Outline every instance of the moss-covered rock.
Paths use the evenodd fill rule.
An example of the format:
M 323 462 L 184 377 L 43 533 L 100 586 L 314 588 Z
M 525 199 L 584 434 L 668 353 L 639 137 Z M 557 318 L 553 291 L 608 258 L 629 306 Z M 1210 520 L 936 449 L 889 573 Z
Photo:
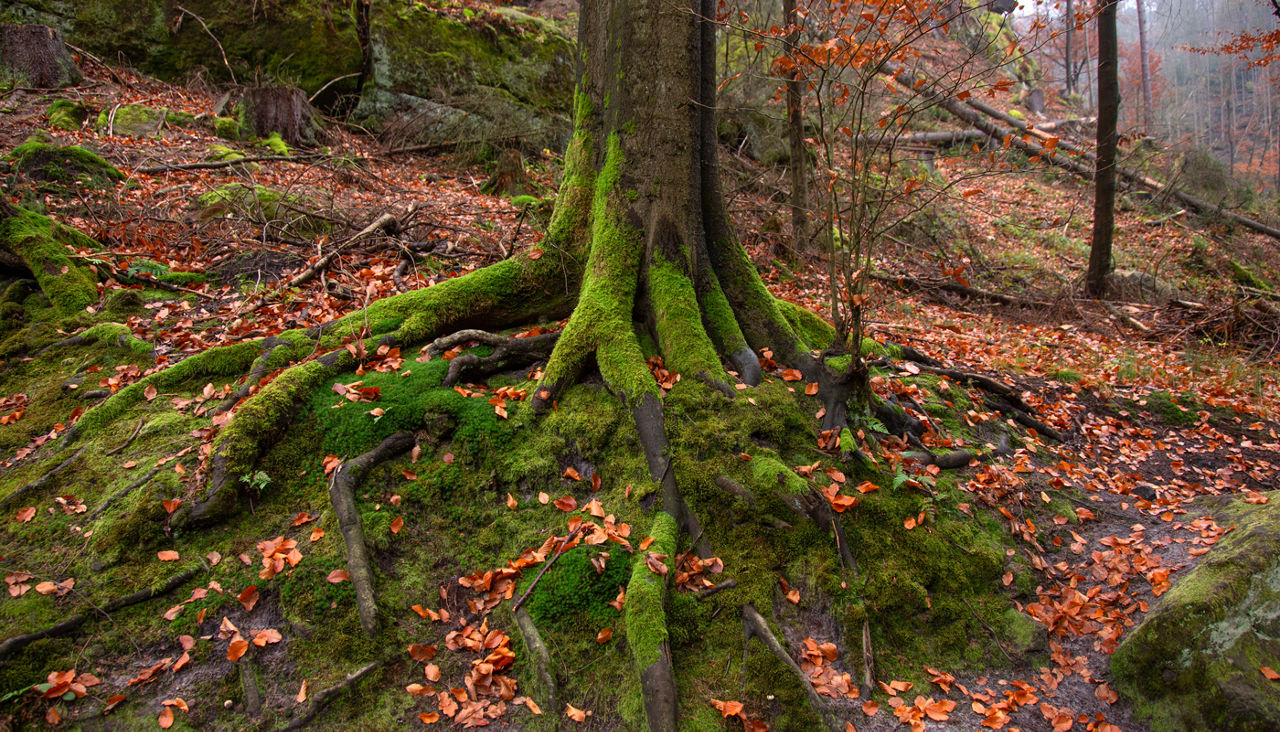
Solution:
M 157 109 L 141 105 L 122 105 L 117 107 L 101 110 L 94 125 L 100 132 L 135 137 L 144 137 L 157 133 L 164 124 L 180 127 L 192 127 L 196 122 L 196 116 L 186 112 L 170 110 L 162 108 Z
M 79 184 L 91 187 L 102 187 L 111 185 L 125 177 L 122 172 L 96 154 L 78 146 L 61 146 L 53 144 L 47 136 L 33 136 L 12 151 L 8 157 L 14 168 L 30 180 L 63 185 Z
M 1232 278 L 1237 282 L 1243 285 L 1257 289 L 1271 292 L 1273 289 L 1271 282 L 1255 273 L 1252 269 L 1234 260 L 1230 260 L 1229 265 L 1231 269 Z
M 401 2 L 376 3 L 372 12 L 370 45 L 371 79 L 365 85 L 356 116 L 378 125 L 402 114 L 421 118 L 410 135 L 422 142 L 438 140 L 484 140 L 518 136 L 538 146 L 562 149 L 568 140 L 570 107 L 575 79 L 573 73 L 573 41 L 553 25 L 514 10 L 482 15 L 467 21 L 456 20 L 423 3 Z
M 89 108 L 84 104 L 65 99 L 61 99 L 52 103 L 46 113 L 51 128 L 67 131 L 79 130 L 90 114 Z
M 1134 701 L 1139 712 L 1150 718 L 1153 730 L 1207 729 L 1224 730 L 1272 729 L 1280 714 L 1280 687 L 1257 670 L 1263 666 L 1280 667 L 1280 503 L 1252 506 L 1223 498 L 1204 508 L 1220 523 L 1235 522 L 1240 528 L 1220 541 L 1205 561 L 1179 580 L 1134 630 L 1126 635 L 1111 661 L 1118 691 Z

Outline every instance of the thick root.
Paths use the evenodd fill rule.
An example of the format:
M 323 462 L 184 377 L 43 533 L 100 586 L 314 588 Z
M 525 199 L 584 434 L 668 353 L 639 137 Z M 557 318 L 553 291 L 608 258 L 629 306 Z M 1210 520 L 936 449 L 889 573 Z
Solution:
M 743 606 L 744 659 L 752 637 L 760 640 L 778 660 L 784 663 L 806 691 L 812 708 L 821 718 L 825 727 L 833 732 L 842 732 L 845 727 L 817 693 L 809 679 L 782 645 L 759 612 L 751 604 Z
M 655 573 L 644 558 L 634 562 L 626 593 L 625 618 L 628 643 L 631 649 L 633 664 L 640 678 L 646 716 L 650 730 L 672 732 L 678 728 L 678 697 L 668 639 L 664 604 L 667 591 L 666 576 Z M 656 515 L 650 535 L 654 539 L 646 557 L 669 568 L 675 552 L 677 525 L 673 516 L 660 510 Z

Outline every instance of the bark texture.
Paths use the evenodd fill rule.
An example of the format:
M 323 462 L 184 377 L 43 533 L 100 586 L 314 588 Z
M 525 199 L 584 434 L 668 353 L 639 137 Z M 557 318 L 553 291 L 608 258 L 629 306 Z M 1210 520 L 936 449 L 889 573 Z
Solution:
M 1090 257 L 1085 286 L 1086 294 L 1102 298 L 1105 294 L 1105 279 L 1112 269 L 1112 243 L 1114 228 L 1115 173 L 1116 165 L 1117 139 L 1116 129 L 1120 99 L 1117 68 L 1118 60 L 1116 21 L 1116 0 L 1104 0 L 1098 16 L 1098 121 L 1093 234 Z
M 290 146 L 311 147 L 315 146 L 321 133 L 316 115 L 303 91 L 297 87 L 281 86 L 267 86 L 246 88 L 241 102 L 244 106 L 245 121 L 254 135 L 265 138 L 275 131 Z
M 60 31 L 51 27 L 39 25 L 2 24 L 0 28 L 0 85 L 26 86 L 36 88 L 57 88 L 79 82 L 83 77 L 69 55 Z

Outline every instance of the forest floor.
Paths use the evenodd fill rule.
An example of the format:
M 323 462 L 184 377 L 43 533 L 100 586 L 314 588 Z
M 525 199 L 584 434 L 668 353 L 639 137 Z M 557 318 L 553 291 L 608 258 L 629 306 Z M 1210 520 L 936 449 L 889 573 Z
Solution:
M 1118 215 L 1116 252 L 1121 267 L 1154 274 L 1181 288 L 1180 304 L 1116 303 L 1130 323 L 1076 293 L 1087 257 L 1090 188 L 1060 172 L 1025 164 L 1020 169 L 992 175 L 973 193 L 933 206 L 933 222 L 886 240 L 869 310 L 872 337 L 914 347 L 953 368 L 984 373 L 1013 385 L 1042 421 L 1070 435 L 1062 444 L 1032 434 L 1012 456 L 961 471 L 957 484 L 973 498 L 967 510 L 995 512 L 1016 543 L 1010 558 L 1032 569 L 1031 581 L 1005 574 L 1000 581 L 1019 608 L 1050 629 L 1042 663 L 958 674 L 928 666 L 929 683 L 884 680 L 873 698 L 842 702 L 857 730 L 888 730 L 914 722 L 928 729 L 1145 729 L 1110 687 L 1108 655 L 1148 608 L 1235 527 L 1219 524 L 1205 500 L 1227 495 L 1255 503 L 1268 501 L 1280 467 L 1280 395 L 1275 344 L 1235 286 L 1230 261 L 1243 262 L 1274 282 L 1280 270 L 1276 241 L 1130 204 Z M 167 127 L 153 137 L 106 135 L 87 125 L 76 131 L 48 130 L 46 111 L 55 98 L 72 98 L 107 111 L 129 103 L 208 115 L 215 96 L 118 71 L 117 82 L 99 70 L 86 85 L 54 95 L 18 91 L 0 100 L 0 150 L 12 150 L 38 130 L 50 131 L 60 144 L 84 144 L 124 171 L 127 182 L 109 189 L 53 189 L 11 177 L 3 193 L 16 203 L 38 207 L 101 242 L 116 272 L 203 273 L 126 323 L 134 335 L 155 345 L 158 367 L 212 347 L 326 322 L 391 294 L 433 284 L 540 245 L 560 160 L 552 152 L 528 160 L 531 200 L 483 195 L 484 166 L 467 164 L 465 150 L 447 156 L 389 155 L 371 138 L 333 126 L 326 154 L 292 161 L 271 160 L 225 168 L 142 173 L 143 168 L 207 161 L 213 145 L 227 145 L 249 155 L 271 155 L 269 149 L 219 140 L 202 127 Z M 776 174 L 730 159 L 729 170 L 743 174 L 729 201 L 744 240 L 774 293 L 822 313 L 827 296 L 824 270 L 816 258 L 782 261 L 782 235 L 769 229 Z M 148 687 L 146 677 L 171 671 L 139 672 L 165 656 L 185 655 L 183 647 L 124 649 L 109 666 L 78 669 L 102 681 L 88 690 L 96 705 L 79 702 L 59 712 L 84 722 L 117 693 L 140 697 L 162 717 L 161 699 L 188 693 L 197 684 L 167 678 Z M 21 394 L 0 394 L 5 401 L 0 482 L 40 458 L 71 415 L 43 414 Z M 199 208 L 192 202 L 227 185 L 269 186 L 284 192 L 301 209 L 283 225 L 263 226 L 261 206 L 253 201 Z M 373 236 L 338 255 L 324 276 L 290 289 L 282 284 L 384 212 L 403 217 L 417 206 L 397 237 Z M 23 689 L 0 688 L 1 725 L 33 723 L 54 707 Z M 23 595 L 30 559 L 13 545 L 0 560 L 10 588 L 0 607 Z M 89 539 L 87 533 L 49 544 L 41 566 L 71 566 Z M 1025 300 L 1027 307 L 987 303 L 935 285 L 956 283 Z M 986 164 L 986 152 L 939 158 L 941 176 L 973 172 Z M 69 505 L 41 498 L 34 516 L 10 512 L 4 523 L 39 521 Z M 123 367 L 101 379 L 112 391 L 148 374 L 149 368 Z M 228 673 L 215 658 L 184 671 L 200 679 Z M 792 655 L 820 676 L 800 633 L 792 639 Z M 814 642 L 835 642 L 852 658 L 857 645 L 828 637 L 814 624 Z M 962 417 L 972 424 L 1003 417 L 976 406 Z M 267 676 L 285 659 L 264 651 L 256 661 Z M 5 612 L 0 635 L 8 636 L 21 622 Z M 222 701 L 188 696 L 183 704 L 213 708 Z M 905 273 L 918 283 L 896 290 L 891 280 Z M 520 717 L 493 719 L 494 726 L 519 727 Z M 292 704 L 297 685 L 270 704 Z M 976 641 L 1004 653 L 995 635 Z M 745 713 L 768 722 L 766 710 L 748 708 Z M 588 725 L 608 729 L 612 722 L 596 717 Z M 230 541 L 221 561 L 237 561 Z M 321 225 L 327 232 L 307 235 L 305 225 Z M 105 291 L 130 287 L 112 279 Z M 892 377 L 875 386 L 889 392 Z

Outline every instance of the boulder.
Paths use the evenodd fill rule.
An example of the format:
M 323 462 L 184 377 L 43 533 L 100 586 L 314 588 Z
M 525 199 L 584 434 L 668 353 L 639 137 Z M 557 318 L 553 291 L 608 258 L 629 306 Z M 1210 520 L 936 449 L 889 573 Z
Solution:
M 1215 730 L 1274 730 L 1280 727 L 1280 683 L 1268 679 L 1260 668 L 1280 669 L 1280 501 L 1274 492 L 1269 503 L 1259 506 L 1217 497 L 1187 516 L 1212 515 L 1219 525 L 1235 524 L 1237 528 L 1219 541 L 1202 563 L 1175 582 L 1137 627 L 1126 634 L 1111 661 L 1116 690 L 1134 702 L 1136 711 L 1150 718 L 1152 730 L 1210 729 Z
M 354 116 L 373 128 L 393 130 L 399 144 L 426 144 L 519 139 L 530 147 L 560 149 L 567 144 L 574 84 L 574 43 L 557 26 L 508 8 L 462 21 L 421 3 L 385 2 L 374 5 L 370 21 L 368 78 Z

